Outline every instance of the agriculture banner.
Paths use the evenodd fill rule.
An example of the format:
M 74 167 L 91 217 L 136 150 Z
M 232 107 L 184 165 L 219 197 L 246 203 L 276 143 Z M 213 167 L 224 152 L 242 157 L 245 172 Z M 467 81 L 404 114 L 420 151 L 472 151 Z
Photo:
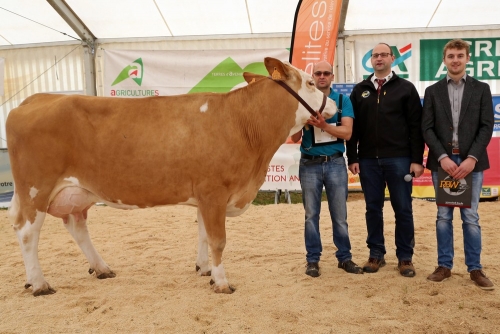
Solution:
M 227 50 L 205 51 L 155 51 L 147 50 L 135 51 L 105 50 L 104 55 L 104 95 L 120 97 L 141 97 L 174 95 L 197 92 L 227 92 L 247 84 L 241 74 L 246 71 L 265 75 L 269 75 L 263 63 L 265 57 L 273 57 L 287 62 L 289 53 L 286 49 L 266 49 L 264 50 Z
M 321 60 L 326 60 L 333 65 L 334 59 L 342 0 L 326 0 L 322 1 L 316 0 L 300 0 L 297 6 L 292 33 L 290 56 L 290 63 L 312 75 L 313 64 Z

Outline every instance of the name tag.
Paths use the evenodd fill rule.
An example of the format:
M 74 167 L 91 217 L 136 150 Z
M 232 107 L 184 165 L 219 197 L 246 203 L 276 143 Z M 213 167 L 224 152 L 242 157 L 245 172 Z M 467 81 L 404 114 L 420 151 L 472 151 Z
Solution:
M 314 128 L 314 134 L 315 144 L 318 144 L 332 142 L 337 141 L 337 137 L 333 136 L 327 132 L 319 128 L 315 127 Z M 335 126 L 337 125 L 335 124 L 329 124 Z

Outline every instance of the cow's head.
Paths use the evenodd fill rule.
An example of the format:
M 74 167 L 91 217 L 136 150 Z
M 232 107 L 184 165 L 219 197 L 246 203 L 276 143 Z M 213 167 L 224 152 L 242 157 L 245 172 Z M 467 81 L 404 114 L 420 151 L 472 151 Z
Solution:
M 282 82 L 288 86 L 294 91 L 315 111 L 320 110 L 323 100 L 324 94 L 316 88 L 312 77 L 306 73 L 288 64 L 286 64 L 275 58 L 266 57 L 264 63 L 269 73 L 272 80 Z M 298 102 L 298 109 L 296 110 L 295 125 L 290 131 L 290 135 L 295 134 L 304 126 L 311 115 L 307 108 Z M 326 119 L 333 117 L 338 110 L 334 101 L 330 99 L 326 99 L 326 104 L 322 112 L 323 117 Z M 266 77 L 248 73 L 244 73 L 245 80 L 249 83 L 267 78 Z

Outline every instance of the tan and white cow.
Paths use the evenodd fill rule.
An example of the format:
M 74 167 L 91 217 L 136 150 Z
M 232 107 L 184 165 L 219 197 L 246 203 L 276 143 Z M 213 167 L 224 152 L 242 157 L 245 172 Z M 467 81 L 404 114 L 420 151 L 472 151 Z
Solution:
M 225 94 L 209 93 L 133 99 L 39 94 L 29 97 L 17 108 L 11 111 L 6 122 L 8 148 L 15 187 L 10 213 L 20 245 L 25 265 L 27 280 L 25 288 L 32 286 L 34 296 L 56 292 L 44 278 L 38 258 L 38 244 L 41 227 L 47 213 L 63 219 L 65 226 L 85 255 L 90 265 L 89 273 L 95 272 L 98 278 L 108 278 L 116 276 L 93 247 L 87 228 L 87 210 L 98 201 L 119 209 L 148 208 L 163 205 L 183 204 L 198 207 L 199 242 L 196 268 L 199 275 L 212 276 L 213 291 L 227 293 L 235 291 L 227 281 L 222 262 L 222 253 L 226 242 L 225 217 L 239 215 L 248 208 L 264 181 L 271 158 L 288 136 L 300 130 L 310 116 L 310 112 L 289 92 L 274 81 L 283 81 L 314 110 L 318 110 L 323 102 L 323 93 L 316 89 L 310 75 L 272 58 L 265 58 L 265 66 L 274 79 L 247 73 L 243 74 L 249 85 Z M 327 119 L 336 113 L 335 103 L 328 98 L 323 113 Z M 208 244 L 212 253 L 212 267 L 209 266 Z

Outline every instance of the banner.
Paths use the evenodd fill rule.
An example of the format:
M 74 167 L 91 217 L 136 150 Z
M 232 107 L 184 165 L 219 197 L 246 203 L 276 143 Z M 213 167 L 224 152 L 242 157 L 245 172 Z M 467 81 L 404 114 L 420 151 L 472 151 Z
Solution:
M 289 51 L 285 49 L 264 49 L 260 50 L 225 50 L 203 51 L 171 51 L 133 50 L 104 50 L 104 96 L 129 97 L 139 97 L 175 95 L 198 92 L 226 92 L 247 85 L 242 75 L 244 71 L 265 75 L 269 75 L 263 63 L 265 57 L 272 57 L 284 61 L 288 60 Z
M 5 70 L 5 59 L 0 57 L 0 96 L 4 96 L 5 93 L 4 90 Z
M 339 21 L 342 3 L 342 0 L 300 0 L 297 6 L 292 33 L 290 56 L 289 60 L 291 64 L 307 73 L 312 74 L 314 64 L 321 60 L 325 60 L 333 64 L 335 52 Z

